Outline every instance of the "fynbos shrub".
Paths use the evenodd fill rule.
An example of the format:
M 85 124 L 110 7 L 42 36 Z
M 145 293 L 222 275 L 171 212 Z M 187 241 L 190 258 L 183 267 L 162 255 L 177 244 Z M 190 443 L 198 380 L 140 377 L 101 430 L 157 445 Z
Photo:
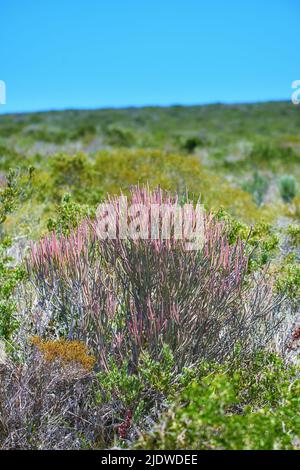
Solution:
M 279 184 L 280 193 L 283 200 L 283 201 L 287 203 L 292 201 L 296 195 L 296 182 L 295 178 L 291 175 L 285 175 L 281 177 Z
M 51 333 L 54 327 L 56 334 L 65 334 L 68 338 L 85 340 L 98 356 L 102 365 L 107 368 L 110 354 L 120 361 L 127 360 L 134 371 L 140 354 L 146 348 L 154 358 L 159 358 L 163 344 L 167 344 L 173 352 L 178 368 L 198 362 L 201 358 L 221 360 L 231 355 L 237 342 L 242 342 L 244 354 L 266 343 L 272 335 L 273 321 L 277 313 L 272 297 L 272 289 L 266 277 L 248 277 L 248 257 L 245 245 L 239 238 L 232 244 L 226 237 L 223 223 L 218 221 L 211 215 L 204 215 L 204 242 L 200 249 L 187 251 L 185 238 L 177 239 L 173 230 L 169 239 L 133 238 L 103 238 L 98 236 L 98 220 L 84 222 L 68 236 L 57 237 L 55 233 L 33 246 L 27 264 L 30 277 L 38 292 L 40 309 L 34 320 L 40 334 Z M 131 202 L 149 207 L 153 204 L 164 210 L 180 206 L 177 198 L 161 190 L 151 191 L 146 188 L 133 188 L 131 192 Z M 119 212 L 119 198 L 113 197 L 106 201 Z

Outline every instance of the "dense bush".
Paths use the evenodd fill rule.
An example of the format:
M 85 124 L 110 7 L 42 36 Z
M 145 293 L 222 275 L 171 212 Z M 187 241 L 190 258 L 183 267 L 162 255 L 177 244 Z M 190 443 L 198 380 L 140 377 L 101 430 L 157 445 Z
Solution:
M 193 137 L 189 137 L 184 140 L 181 145 L 182 149 L 188 152 L 189 153 L 193 153 L 197 147 L 199 147 L 203 146 L 204 142 L 200 137 L 194 136 Z
M 300 225 L 290 225 L 287 230 L 287 233 L 293 246 L 295 247 L 299 247 L 300 245 Z
M 85 204 L 81 204 L 77 203 L 73 200 L 71 195 L 67 193 L 63 197 L 60 204 L 56 207 L 56 216 L 49 219 L 48 218 L 47 227 L 49 231 L 55 231 L 59 234 L 68 235 L 72 229 L 76 228 L 83 219 L 93 214 L 93 210 L 89 206 Z
M 0 170 L 3 171 L 9 171 L 9 169 L 13 167 L 16 168 L 16 166 L 22 166 L 23 163 L 24 165 L 24 160 L 26 161 L 22 155 L 14 150 L 0 143 Z M 1 178 L 0 180 L 0 185 L 1 183 Z
M 88 175 L 88 171 L 89 167 L 86 155 L 82 154 L 77 154 L 73 156 L 65 154 L 58 154 L 50 160 L 50 173 L 53 178 L 53 183 L 57 190 L 61 189 L 66 192 L 67 191 L 74 188 L 79 189 L 82 184 L 86 179 Z
M 225 180 L 207 171 L 201 164 L 197 157 L 158 151 L 131 150 L 124 150 L 115 152 L 101 151 L 95 155 L 93 184 L 98 188 L 102 189 L 104 194 L 112 194 L 119 193 L 120 187 L 126 194 L 132 185 L 141 184 L 148 184 L 153 189 L 159 185 L 163 188 L 184 195 L 187 189 L 196 202 L 201 196 L 201 201 L 208 209 L 222 206 L 236 216 L 244 218 L 248 223 L 270 215 L 259 211 L 251 197 L 248 193 L 232 186 Z
M 294 301 L 296 311 L 298 310 L 300 297 L 300 269 L 299 262 L 292 256 L 284 259 L 278 270 L 279 272 L 277 276 L 275 281 L 276 285 L 278 291 L 284 294 Z
M 259 222 L 252 226 L 250 226 L 233 217 L 222 208 L 215 212 L 217 219 L 224 222 L 226 235 L 230 243 L 234 243 L 239 239 L 243 240 L 246 245 L 247 252 L 249 256 L 249 261 L 248 265 L 250 273 L 266 265 L 273 260 L 278 253 L 279 243 L 279 237 L 274 228 L 271 224 L 263 222 Z
M 268 189 L 269 185 L 269 183 L 268 178 L 262 175 L 257 172 L 255 172 L 252 178 L 253 179 L 248 181 L 243 185 L 243 189 L 252 194 L 255 201 L 260 206 L 263 202 L 264 197 Z
M 232 243 L 226 238 L 225 227 L 208 214 L 204 219 L 204 246 L 199 250 L 185 251 L 186 239 L 181 240 L 120 239 L 102 239 L 98 237 L 97 219 L 93 222 L 85 221 L 68 236 L 57 237 L 55 232 L 32 247 L 28 267 L 29 276 L 39 295 L 39 313 L 36 317 L 36 327 L 39 333 L 46 334 L 51 329 L 70 338 L 83 339 L 92 347 L 105 367 L 111 354 L 119 361 L 128 360 L 134 371 L 141 351 L 146 348 L 156 359 L 160 356 L 162 344 L 167 343 L 173 352 L 178 367 L 194 363 L 202 359 L 223 359 L 232 353 L 234 345 L 237 341 L 243 340 L 244 355 L 268 342 L 278 321 L 277 300 L 272 298 L 272 290 L 267 279 L 263 277 L 248 279 L 248 257 L 243 243 L 238 239 Z M 156 203 L 165 211 L 164 203 L 170 207 L 179 203 L 178 198 L 159 190 L 152 192 L 145 188 L 132 190 L 132 203 L 142 203 L 149 208 L 151 203 Z M 109 198 L 108 202 L 118 211 L 118 198 Z
M 167 414 L 161 418 L 161 423 L 141 439 L 136 448 L 149 449 L 225 449 L 229 450 L 262 449 L 300 449 L 300 425 L 299 412 L 300 400 L 299 396 L 300 388 L 300 381 L 296 369 L 292 367 L 286 367 L 282 361 L 275 356 L 266 357 L 261 356 L 246 368 L 232 368 L 228 371 L 228 366 L 216 366 L 214 372 L 209 365 L 200 376 L 200 380 L 195 380 L 185 388 Z
M 39 154 L 27 160 L 36 166 L 33 182 L 33 190 L 30 206 L 31 214 L 41 214 L 46 222 L 56 204 L 60 202 L 63 196 L 68 193 L 72 196 L 74 203 L 86 204 L 95 207 L 107 193 L 112 194 L 119 193 L 121 189 L 124 193 L 128 193 L 130 186 L 137 184 L 149 184 L 152 189 L 159 185 L 165 189 L 184 195 L 188 189 L 195 202 L 200 196 L 207 209 L 223 207 L 233 215 L 248 223 L 252 223 L 260 219 L 272 220 L 273 212 L 268 208 L 258 208 L 251 195 L 241 189 L 230 184 L 223 178 L 216 175 L 204 168 L 198 157 L 159 151 L 131 150 L 122 149 L 117 151 L 100 151 L 94 154 L 92 158 L 83 153 L 70 154 L 64 153 L 55 154 L 49 158 L 42 158 Z
M 28 137 L 34 141 L 48 142 L 51 143 L 60 144 L 64 143 L 67 139 L 67 133 L 62 129 L 55 129 L 39 127 L 34 125 L 24 129 L 23 133 L 28 139 Z
M 295 178 L 291 175 L 285 175 L 281 177 L 279 184 L 281 197 L 282 197 L 283 201 L 287 203 L 292 201 L 296 195 L 296 182 Z
M 268 142 L 259 142 L 253 146 L 253 148 L 250 157 L 253 161 L 270 162 L 275 160 L 279 160 L 284 162 L 289 161 L 294 161 L 297 157 L 293 149 L 293 148 L 285 146 L 279 145 L 273 145 Z
M 82 138 L 84 138 L 93 137 L 97 132 L 95 125 L 91 124 L 83 124 L 75 130 L 71 132 L 70 137 L 71 140 L 78 140 Z
M 0 394 L 0 449 L 68 449 L 109 447 L 113 445 L 149 449 L 298 449 L 300 428 L 299 413 L 299 367 L 289 366 L 277 355 L 260 353 L 248 360 L 240 356 L 237 346 L 233 360 L 224 363 L 204 362 L 178 372 L 173 354 L 167 346 L 163 346 L 160 360 L 156 361 L 147 353 L 141 354 L 135 374 L 128 373 L 128 362 L 120 367 L 113 362 L 109 363 L 109 371 L 91 372 L 86 347 L 79 342 L 58 341 L 44 342 L 37 338 L 25 354 L 25 362 L 18 364 L 8 361 L 0 366 L 1 389 Z
M 131 146 L 135 144 L 135 136 L 131 130 L 115 126 L 110 126 L 107 130 L 107 142 L 111 145 L 121 147 L 127 147 Z
M 13 242 L 7 237 L 3 231 L 3 226 L 9 214 L 13 212 L 21 201 L 26 195 L 30 181 L 32 170 L 29 170 L 29 177 L 21 175 L 15 171 L 10 171 L 7 176 L 4 186 L 0 189 L 0 337 L 9 343 L 13 334 L 18 327 L 18 321 L 16 315 L 16 301 L 14 297 L 15 290 L 18 285 L 25 277 L 25 271 L 23 267 L 13 264 L 13 259 L 9 256 L 8 251 Z
M 8 248 L 11 246 L 11 242 L 7 240 L 0 243 L 0 338 L 1 338 L 9 342 L 12 337 L 13 333 L 17 330 L 19 323 L 16 313 L 17 307 L 14 295 L 16 288 L 26 276 L 25 270 L 20 266 L 14 266 L 11 264 L 13 260 L 7 253 Z

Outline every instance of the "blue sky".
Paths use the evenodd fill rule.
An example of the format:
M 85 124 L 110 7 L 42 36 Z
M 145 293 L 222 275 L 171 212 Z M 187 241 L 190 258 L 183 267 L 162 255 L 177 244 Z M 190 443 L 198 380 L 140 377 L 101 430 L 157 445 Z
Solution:
M 0 4 L 0 79 L 5 81 L 7 90 L 6 105 L 0 106 L 0 113 L 23 111 L 74 108 L 91 108 L 116 106 L 159 104 L 187 104 L 217 102 L 246 102 L 268 100 L 289 99 L 291 94 L 291 82 L 300 78 L 299 36 L 300 0 L 211 0 L 207 1 L 197 0 L 72 0 L 2 0 Z

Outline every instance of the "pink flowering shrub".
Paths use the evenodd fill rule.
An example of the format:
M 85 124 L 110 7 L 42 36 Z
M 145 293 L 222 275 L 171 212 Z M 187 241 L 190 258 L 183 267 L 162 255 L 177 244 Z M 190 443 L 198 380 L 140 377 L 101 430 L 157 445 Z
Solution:
M 98 356 L 102 367 L 108 368 L 108 359 L 112 354 L 118 360 L 127 360 L 134 371 L 140 352 L 146 348 L 156 359 L 160 357 L 163 344 L 168 344 L 172 349 L 178 368 L 198 362 L 202 359 L 222 360 L 232 354 L 238 342 L 245 354 L 265 344 L 272 336 L 272 329 L 277 323 L 277 307 L 279 300 L 272 297 L 272 288 L 264 275 L 248 277 L 248 254 L 244 243 L 240 239 L 231 244 L 227 237 L 224 225 L 209 214 L 203 216 L 203 245 L 197 250 L 186 250 L 187 238 L 177 239 L 173 229 L 169 239 L 134 238 L 120 238 L 120 226 L 117 221 L 115 239 L 104 238 L 99 235 L 99 216 L 94 220 L 86 220 L 68 236 L 59 237 L 54 233 L 32 246 L 27 264 L 30 278 L 38 293 L 38 307 L 33 319 L 39 334 L 64 334 L 70 339 L 77 338 L 85 341 Z M 178 197 L 159 189 L 152 191 L 145 187 L 134 187 L 131 192 L 131 203 L 141 204 L 148 209 L 154 203 L 160 210 L 159 225 L 163 211 L 181 206 Z M 115 216 L 120 212 L 119 197 L 109 197 L 106 202 L 113 208 Z M 144 233 L 151 228 L 151 220 L 140 219 L 140 232 Z M 191 226 L 196 221 L 190 220 Z
M 57 336 L 63 335 L 70 339 L 81 339 L 98 350 L 101 356 L 107 347 L 104 342 L 110 343 L 112 339 L 109 333 L 111 321 L 114 316 L 116 308 L 111 284 L 112 280 L 102 268 L 99 246 L 92 232 L 88 221 L 84 221 L 80 227 L 69 235 L 59 237 L 53 232 L 50 236 L 43 239 L 36 245 L 32 246 L 27 265 L 30 277 L 38 293 L 38 304 L 33 319 L 38 334 L 53 334 Z

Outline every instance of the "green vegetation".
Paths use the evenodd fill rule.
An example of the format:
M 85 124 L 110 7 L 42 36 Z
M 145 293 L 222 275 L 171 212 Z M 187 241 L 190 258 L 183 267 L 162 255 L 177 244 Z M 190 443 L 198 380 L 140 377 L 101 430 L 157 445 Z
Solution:
M 113 446 L 134 449 L 300 449 L 300 384 L 299 356 L 300 252 L 300 108 L 286 102 L 256 104 L 155 107 L 0 115 L 0 341 L 4 343 L 9 360 L 0 366 L 0 448 L 52 449 L 109 448 Z M 176 204 L 201 202 L 206 210 L 205 245 L 199 252 L 185 252 L 180 244 L 170 248 L 161 241 L 152 244 L 147 241 L 101 241 L 96 233 L 97 206 L 104 201 L 116 204 L 114 197 L 122 192 L 130 199 L 134 197 L 148 205 L 154 197 L 171 204 L 167 190 L 177 197 Z
M 253 198 L 259 207 L 263 202 L 264 198 L 269 186 L 269 182 L 267 177 L 256 172 L 255 172 L 250 180 L 245 182 L 243 189 L 253 195 Z
M 7 175 L 7 179 L 5 187 L 0 189 L 0 338 L 9 342 L 13 334 L 18 327 L 18 321 L 16 315 L 16 301 L 14 297 L 14 293 L 17 286 L 25 277 L 25 270 L 20 266 L 13 266 L 14 259 L 7 253 L 13 242 L 3 232 L 3 225 L 6 220 L 8 215 L 15 209 L 22 199 L 28 188 L 26 187 L 30 181 L 32 171 L 30 169 L 29 178 L 25 183 L 23 178 L 18 175 L 16 171 L 9 171 Z
M 281 449 L 293 449 L 298 444 L 300 428 L 299 409 L 299 390 L 300 384 L 296 369 L 292 367 L 287 368 L 277 356 L 259 356 L 247 368 L 229 368 L 229 365 L 204 366 L 199 377 L 182 390 L 174 404 L 153 431 L 141 438 L 136 447 L 143 449 L 226 449 L 230 450 Z
M 296 181 L 294 177 L 290 175 L 285 175 L 281 177 L 280 182 L 280 193 L 282 198 L 285 203 L 289 203 L 290 202 L 295 198 L 296 194 Z

